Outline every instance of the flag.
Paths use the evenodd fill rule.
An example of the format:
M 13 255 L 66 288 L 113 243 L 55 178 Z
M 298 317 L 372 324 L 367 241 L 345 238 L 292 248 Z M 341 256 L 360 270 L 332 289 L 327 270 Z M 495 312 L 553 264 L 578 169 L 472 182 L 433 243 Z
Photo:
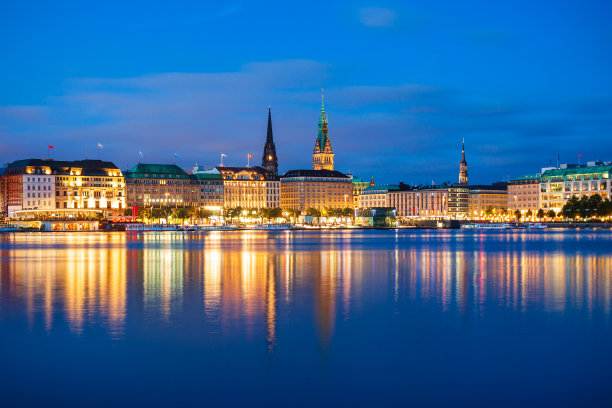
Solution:
M 102 144 L 98 142 L 97 147 L 99 148 L 97 149 L 102 149 L 103 147 L 103 145 Z
M 249 158 L 249 159 L 254 157 L 250 154 L 249 153 L 247 157 Z
M 227 157 L 227 155 L 223 153 L 221 153 L 221 157 Z
M 138 153 L 141 159 L 142 157 L 143 159 L 143 152 L 142 151 L 138 151 Z
M 47 147 L 50 149 L 54 149 L 54 146 L 50 145 Z
M 176 158 L 179 158 L 181 156 L 179 154 L 175 153 L 172 155 Z

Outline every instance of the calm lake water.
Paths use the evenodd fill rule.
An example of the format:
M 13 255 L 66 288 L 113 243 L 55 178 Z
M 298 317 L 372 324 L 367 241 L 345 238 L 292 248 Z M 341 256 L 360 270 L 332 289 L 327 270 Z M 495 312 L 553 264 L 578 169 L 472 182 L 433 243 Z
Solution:
M 0 405 L 4 407 L 41 405 L 86 407 L 99 406 L 524 406 L 611 406 L 612 394 L 612 233 L 608 231 L 382 231 L 291 232 L 117 233 L 37 233 L 0 235 Z

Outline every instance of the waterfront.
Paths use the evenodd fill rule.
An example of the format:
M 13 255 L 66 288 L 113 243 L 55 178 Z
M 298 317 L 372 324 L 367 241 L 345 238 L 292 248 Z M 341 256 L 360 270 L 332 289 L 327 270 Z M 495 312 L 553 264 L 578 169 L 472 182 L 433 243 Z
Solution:
M 384 405 L 445 406 L 601 406 L 612 397 L 607 383 L 612 354 L 612 234 L 609 230 L 507 231 L 349 230 L 345 231 L 102 233 L 6 234 L 0 236 L 0 358 L 3 373 L 0 388 L 6 406 L 23 405 L 100 406 L 111 405 L 333 405 L 368 406 Z

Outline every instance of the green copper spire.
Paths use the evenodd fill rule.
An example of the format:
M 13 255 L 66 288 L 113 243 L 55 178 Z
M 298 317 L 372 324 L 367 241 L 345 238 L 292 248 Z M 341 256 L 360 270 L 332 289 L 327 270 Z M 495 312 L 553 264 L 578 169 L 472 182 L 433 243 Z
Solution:
M 321 89 L 322 93 L 321 97 L 322 103 L 321 114 L 320 119 L 318 123 L 318 132 L 317 141 L 315 145 L 316 150 L 317 145 L 322 152 L 325 148 L 327 143 L 329 143 L 331 149 L 331 145 L 329 141 L 328 134 L 328 124 L 325 111 L 323 89 Z

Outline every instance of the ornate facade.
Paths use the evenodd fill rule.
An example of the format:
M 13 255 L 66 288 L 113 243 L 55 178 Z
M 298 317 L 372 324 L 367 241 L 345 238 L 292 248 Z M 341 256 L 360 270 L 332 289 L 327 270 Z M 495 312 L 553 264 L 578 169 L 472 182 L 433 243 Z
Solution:
M 334 155 L 328 135 L 328 126 L 322 95 L 322 103 L 321 116 L 318 125 L 318 134 L 313 152 L 313 170 L 327 170 L 334 171 Z

